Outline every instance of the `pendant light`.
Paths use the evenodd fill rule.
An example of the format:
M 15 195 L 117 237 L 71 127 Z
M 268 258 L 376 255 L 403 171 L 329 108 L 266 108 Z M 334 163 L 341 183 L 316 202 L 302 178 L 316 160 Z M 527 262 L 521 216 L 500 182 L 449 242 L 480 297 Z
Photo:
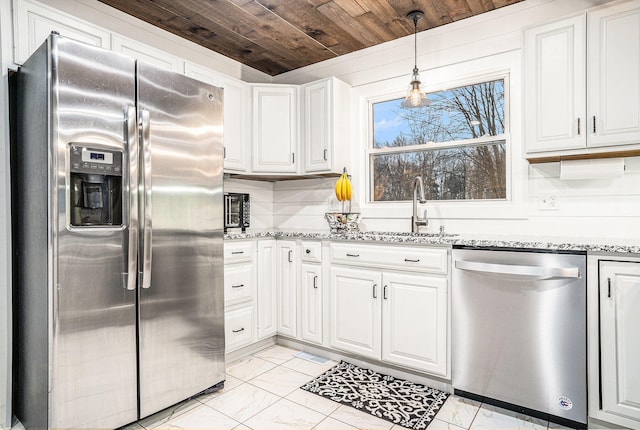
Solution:
M 412 77 L 406 98 L 401 104 L 402 107 L 408 108 L 423 107 L 428 106 L 431 102 L 421 88 L 421 84 L 417 64 L 417 22 L 424 17 L 423 11 L 415 10 L 407 13 L 407 18 L 413 21 L 414 27 L 414 59 L 415 59 Z

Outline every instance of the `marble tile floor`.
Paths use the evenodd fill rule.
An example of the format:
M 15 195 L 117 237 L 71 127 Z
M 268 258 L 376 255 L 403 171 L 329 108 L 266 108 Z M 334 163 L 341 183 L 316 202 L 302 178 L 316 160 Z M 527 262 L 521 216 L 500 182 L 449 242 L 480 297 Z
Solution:
M 336 403 L 299 389 L 300 386 L 334 366 L 335 362 L 322 365 L 296 357 L 297 350 L 276 345 L 227 365 L 227 379 L 223 390 L 182 403 L 172 411 L 157 414 L 128 426 L 125 430 L 203 429 L 228 430 L 234 429 L 273 430 L 284 429 L 348 430 L 361 429 L 400 430 L 404 428 L 347 406 Z M 447 400 L 427 430 L 494 429 L 545 429 L 556 430 L 562 427 L 548 422 L 452 395 Z

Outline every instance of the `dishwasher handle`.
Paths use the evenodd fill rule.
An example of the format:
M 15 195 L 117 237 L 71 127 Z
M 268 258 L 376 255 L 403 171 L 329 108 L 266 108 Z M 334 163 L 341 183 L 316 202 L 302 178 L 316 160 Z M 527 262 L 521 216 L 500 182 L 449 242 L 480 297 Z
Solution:
M 455 268 L 458 269 L 469 271 L 502 275 L 515 275 L 529 277 L 537 279 L 569 278 L 573 278 L 577 279 L 581 277 L 579 268 L 575 267 L 548 267 L 504 264 L 477 262 L 457 260 L 455 262 Z

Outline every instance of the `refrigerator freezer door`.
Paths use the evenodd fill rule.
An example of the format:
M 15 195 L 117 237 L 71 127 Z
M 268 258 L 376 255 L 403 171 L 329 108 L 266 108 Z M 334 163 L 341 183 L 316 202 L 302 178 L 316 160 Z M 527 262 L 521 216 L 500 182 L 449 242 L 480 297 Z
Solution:
M 148 132 L 149 141 L 141 144 L 140 226 L 141 232 L 139 278 L 143 279 L 144 249 L 150 245 L 152 261 L 150 284 L 139 289 L 140 416 L 144 417 L 185 399 L 224 380 L 224 339 L 222 221 L 222 90 L 138 62 L 138 109 L 149 113 L 148 130 L 142 129 L 141 136 Z M 144 234 L 145 226 L 153 228 L 153 235 Z M 152 237 L 151 244 L 144 244 L 144 237 Z M 143 205 L 151 198 L 151 211 Z
M 135 62 L 130 58 L 52 35 L 51 132 L 51 154 L 54 171 L 50 173 L 50 193 L 53 265 L 53 281 L 50 285 L 52 301 L 51 349 L 50 428 L 97 428 L 118 427 L 137 419 L 136 379 L 136 292 L 127 289 L 128 279 L 128 197 L 126 191 L 113 199 L 122 199 L 120 211 L 124 207 L 123 226 L 69 228 L 69 159 L 70 143 L 122 153 L 125 161 L 128 153 L 123 143 L 126 139 L 127 109 L 135 104 Z

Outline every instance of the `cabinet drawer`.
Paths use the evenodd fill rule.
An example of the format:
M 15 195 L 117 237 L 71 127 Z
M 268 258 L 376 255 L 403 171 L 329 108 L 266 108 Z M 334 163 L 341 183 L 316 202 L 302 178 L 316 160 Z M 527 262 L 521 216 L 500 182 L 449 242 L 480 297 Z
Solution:
M 313 262 L 320 263 L 322 259 L 322 249 L 321 242 L 301 241 L 301 260 L 305 262 Z
M 225 264 L 230 263 L 246 261 L 251 261 L 255 253 L 255 241 L 224 241 L 224 260 Z
M 224 268 L 224 284 L 225 306 L 252 300 L 255 290 L 255 283 L 254 264 L 251 262 L 248 263 L 234 264 L 231 265 L 227 264 Z
M 252 306 L 242 308 L 231 311 L 227 311 L 225 314 L 225 348 L 226 352 L 245 346 L 253 342 L 254 336 L 254 307 Z
M 448 254 L 447 249 L 420 247 L 373 245 L 368 245 L 345 243 L 331 243 L 331 262 L 333 263 L 372 267 L 389 268 L 399 270 L 422 271 L 440 274 L 448 274 Z

